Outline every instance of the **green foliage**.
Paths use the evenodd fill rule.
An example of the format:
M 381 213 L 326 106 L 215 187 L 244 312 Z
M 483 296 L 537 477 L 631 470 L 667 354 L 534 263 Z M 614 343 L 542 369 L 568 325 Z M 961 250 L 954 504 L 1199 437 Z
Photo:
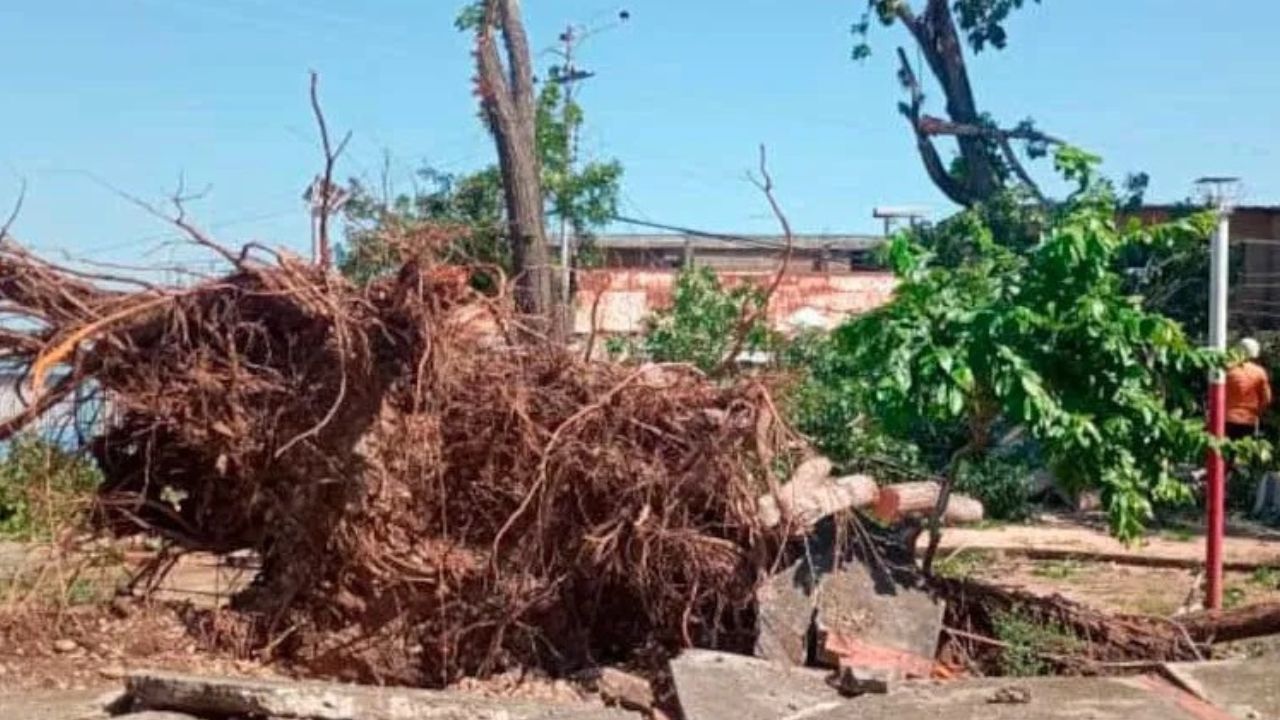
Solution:
M 957 475 L 956 490 L 974 497 L 983 503 L 986 516 L 991 519 L 1012 521 L 1025 519 L 1028 513 L 1029 491 L 1028 478 L 1033 470 L 1022 461 L 990 454 L 975 461 L 963 463 Z
M 952 6 L 959 30 L 968 41 L 974 52 L 980 52 L 989 46 L 1003 50 L 1007 43 L 1006 23 L 1012 11 L 1023 8 L 1027 0 L 954 0 Z M 873 15 L 882 25 L 889 25 L 897 21 L 899 10 L 911 7 L 908 0 L 867 0 L 866 8 L 858 22 L 852 25 L 851 30 L 857 41 L 853 51 L 853 58 L 857 60 L 866 59 L 871 51 L 867 41 Z M 1038 5 L 1041 0 L 1030 0 Z
M 346 243 L 337 247 L 338 265 L 343 274 L 357 283 L 363 284 L 398 267 L 404 252 L 418 239 L 435 241 L 431 228 L 453 228 L 455 239 L 442 249 L 445 262 L 494 264 L 505 269 L 510 267 L 510 250 L 503 240 L 504 203 L 500 176 L 495 166 L 472 174 L 457 176 L 426 168 L 418 170 L 418 180 L 423 184 L 413 193 L 381 198 L 357 179 L 350 182 L 351 198 L 344 207 Z M 395 240 L 410 246 L 397 247 Z
M 943 457 L 982 456 L 991 445 L 995 426 L 1023 427 L 1051 465 L 1060 469 L 1068 489 L 1101 488 L 1114 533 L 1127 540 L 1136 537 L 1153 514 L 1153 502 L 1172 503 L 1190 499 L 1190 490 L 1176 473 L 1180 464 L 1197 462 L 1207 445 L 1196 391 L 1198 379 L 1219 359 L 1193 344 L 1175 321 L 1144 309 L 1140 298 L 1129 296 L 1116 261 L 1122 250 L 1174 232 L 1160 228 L 1138 231 L 1116 227 L 1114 188 L 1096 178 L 1096 157 L 1066 148 L 1057 154 L 1057 167 L 1078 186 L 1068 200 L 1051 211 L 1031 208 L 1027 222 L 998 225 L 988 207 L 962 212 L 919 240 L 906 234 L 894 239 L 891 257 L 900 282 L 892 302 L 837 329 L 827 364 L 840 370 L 815 372 L 809 396 L 835 407 L 804 410 L 807 417 L 870 418 L 878 432 L 921 446 L 922 428 L 934 428 L 934 438 L 951 438 Z M 852 426 L 829 422 L 818 427 L 825 433 L 847 433 Z M 840 437 L 818 441 L 828 447 L 845 441 Z M 944 250 L 943 262 L 931 248 Z
M 1273 567 L 1260 567 L 1254 569 L 1249 578 L 1249 582 L 1265 589 L 1280 589 L 1280 569 Z
M 21 435 L 12 439 L 0 463 L 0 537 L 28 540 L 48 539 L 80 520 L 101 480 L 101 476 L 95 465 L 83 456 L 67 452 L 55 444 L 34 435 Z
M 480 0 L 466 3 L 459 11 L 455 19 L 455 28 L 460 31 L 473 31 L 480 26 L 484 21 L 485 15 L 484 2 Z
M 1052 667 L 1045 656 L 1070 654 L 1080 648 L 1080 640 L 1057 622 L 1039 622 L 1015 610 L 994 613 L 992 618 L 993 630 L 997 639 L 1006 645 L 1001 652 L 1001 670 L 1006 676 L 1029 677 L 1047 674 Z
M 457 175 L 426 167 L 417 172 L 422 185 L 409 194 L 378 191 L 355 179 L 349 182 L 351 198 L 344 207 L 346 242 L 337 248 L 338 266 L 346 276 L 361 284 L 397 268 L 404 250 L 395 243 L 412 243 L 421 237 L 432 237 L 423 229 L 445 227 L 456 230 L 457 238 L 445 248 L 444 261 L 489 264 L 511 271 L 511 257 L 506 235 L 505 204 L 501 174 L 496 164 L 475 172 Z M 544 83 L 537 100 L 536 135 L 547 214 L 551 219 L 563 218 L 579 240 L 579 258 L 591 252 L 590 235 L 614 217 L 623 168 L 617 160 L 571 164 L 573 133 L 583 124 L 583 112 L 576 103 L 564 103 L 558 83 Z
M 721 367 L 741 334 L 745 334 L 741 352 L 763 351 L 771 347 L 774 340 L 764 313 L 765 291 L 756 285 L 743 284 L 727 290 L 722 287 L 714 272 L 704 265 L 684 268 L 677 277 L 671 306 L 657 311 L 646 319 L 646 328 L 640 349 L 645 358 L 659 362 L 688 362 L 709 373 Z M 743 327 L 743 318 L 751 320 Z
M 991 567 L 994 557 L 989 551 L 970 549 L 961 549 L 935 562 L 934 571 L 940 577 L 955 579 L 966 579 L 976 574 L 982 569 Z

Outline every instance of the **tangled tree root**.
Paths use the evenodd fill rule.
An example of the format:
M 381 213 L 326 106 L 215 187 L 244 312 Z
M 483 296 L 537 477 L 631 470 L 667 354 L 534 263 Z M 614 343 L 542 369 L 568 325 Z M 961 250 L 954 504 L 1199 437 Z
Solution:
M 770 466 L 786 446 L 766 388 L 758 383 L 716 384 L 686 366 L 628 367 L 586 360 L 522 326 L 504 297 L 477 294 L 468 287 L 470 271 L 411 258 L 396 275 L 361 289 L 303 262 L 247 248 L 231 274 L 179 289 L 84 274 L 54 266 L 11 245 L 0 248 L 0 299 L 6 312 L 27 321 L 0 334 L 0 349 L 27 372 L 37 407 L 96 395 L 109 401 L 112 420 L 90 446 L 108 478 L 102 495 L 105 519 L 159 527 L 189 545 L 222 550 L 253 548 L 263 556 L 263 574 L 236 604 L 252 620 L 260 645 L 323 672 L 376 681 L 436 685 L 522 663 L 560 671 L 653 647 L 750 647 L 753 591 L 774 547 L 754 518 L 754 498 L 769 485 Z M 10 435 L 32 418 L 24 414 L 0 428 Z

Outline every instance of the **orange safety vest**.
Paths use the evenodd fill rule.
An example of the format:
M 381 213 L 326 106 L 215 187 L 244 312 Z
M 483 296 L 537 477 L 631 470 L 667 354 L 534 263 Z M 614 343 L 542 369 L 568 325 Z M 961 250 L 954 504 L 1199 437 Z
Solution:
M 1242 425 L 1256 426 L 1262 413 L 1270 405 L 1272 397 L 1268 374 L 1262 367 L 1253 362 L 1245 362 L 1229 370 L 1226 377 L 1226 423 Z

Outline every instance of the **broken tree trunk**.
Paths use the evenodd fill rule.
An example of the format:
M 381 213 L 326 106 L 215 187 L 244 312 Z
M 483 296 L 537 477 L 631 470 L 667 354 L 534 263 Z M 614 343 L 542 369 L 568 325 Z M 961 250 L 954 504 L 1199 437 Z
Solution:
M 545 318 L 555 327 L 560 313 L 555 312 L 554 282 L 545 235 L 543 198 L 536 138 L 536 110 L 529 48 L 518 0 L 486 0 L 485 19 L 477 28 L 477 62 L 479 89 L 482 107 L 497 148 L 507 211 L 507 221 L 517 287 L 517 301 L 521 311 Z M 493 34 L 494 26 L 500 30 L 507 58 L 505 70 Z

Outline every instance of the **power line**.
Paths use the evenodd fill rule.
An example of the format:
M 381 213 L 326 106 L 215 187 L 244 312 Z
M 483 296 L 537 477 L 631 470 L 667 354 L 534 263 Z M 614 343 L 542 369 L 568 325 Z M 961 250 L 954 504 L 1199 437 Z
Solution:
M 767 240 L 761 238 L 699 230 L 686 227 L 658 222 L 642 220 L 620 215 L 615 215 L 610 218 L 615 221 L 637 226 L 663 230 L 688 236 L 721 241 L 744 243 L 781 251 L 786 251 L 787 243 Z

